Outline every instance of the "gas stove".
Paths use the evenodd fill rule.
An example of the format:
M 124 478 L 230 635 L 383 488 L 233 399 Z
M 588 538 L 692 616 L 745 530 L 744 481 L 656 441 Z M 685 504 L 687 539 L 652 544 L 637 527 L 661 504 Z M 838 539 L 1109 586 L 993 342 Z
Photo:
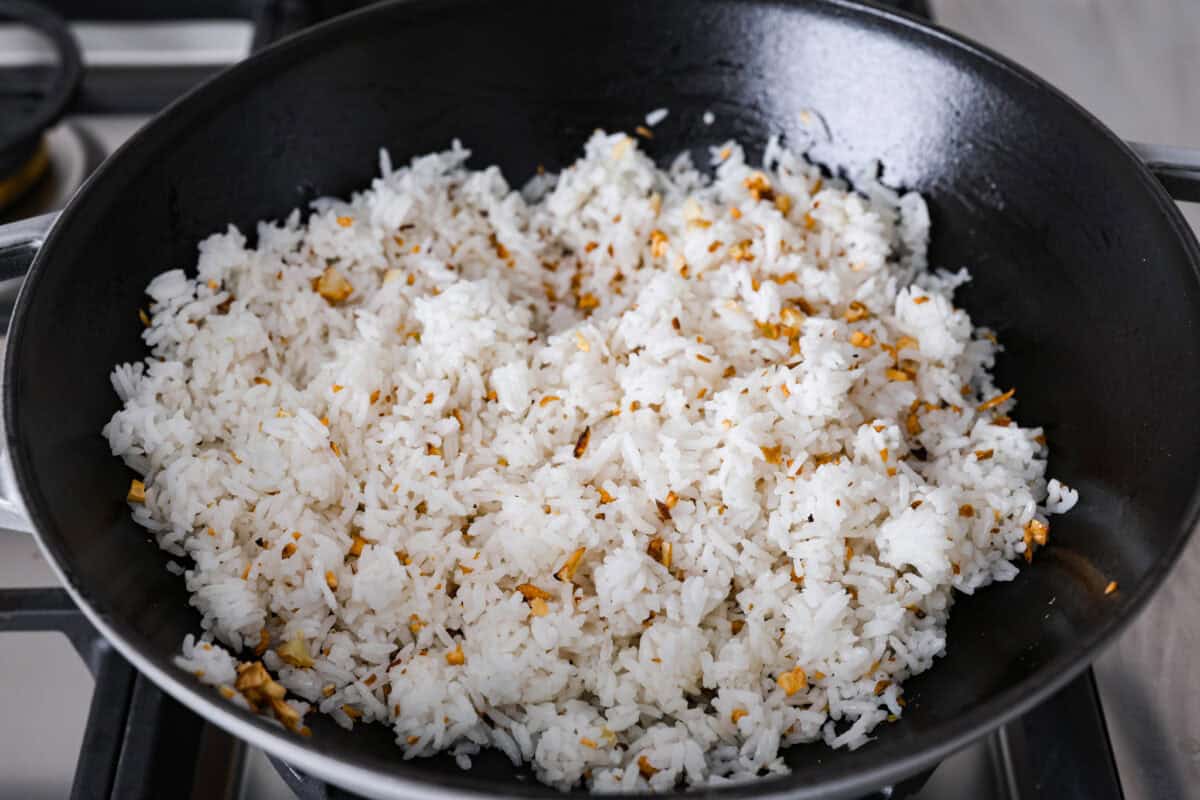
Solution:
M 0 704 L 9 711 L 0 720 L 0 797 L 350 798 L 344 791 L 310 778 L 204 722 L 142 677 L 94 631 L 57 583 L 29 536 L 0 530 Z M 65 17 L 81 49 L 83 70 L 67 104 L 0 174 L 0 224 L 60 209 L 93 169 L 158 110 L 205 78 L 276 38 L 360 4 L 351 0 L 249 0 L 154 2 L 64 0 L 43 4 Z M 1120 689 L 1102 692 L 1091 669 L 1043 705 L 925 773 L 896 786 L 881 787 L 871 798 L 1012 800 L 1038 798 L 1106 800 L 1126 796 L 1167 796 L 1143 788 L 1176 785 L 1120 773 L 1118 761 L 1157 765 L 1144 738 L 1106 722 L 1104 710 L 1113 704 L 1124 712 L 1132 703 Z M 53 53 L 45 38 L 22 25 L 3 22 L 8 5 L 0 0 L 0 105 L 25 91 L 26 109 L 49 99 L 47 90 L 71 59 Z M 892 4 L 914 13 L 927 13 L 925 0 L 898 0 Z M 1109 734 L 1118 742 L 1134 742 L 1140 749 L 1115 758 Z M 0 166 L 4 162 L 5 126 L 0 125 Z M 1171 730 L 1152 731 L 1165 748 Z M 0 474 L 0 493 L 12 490 Z

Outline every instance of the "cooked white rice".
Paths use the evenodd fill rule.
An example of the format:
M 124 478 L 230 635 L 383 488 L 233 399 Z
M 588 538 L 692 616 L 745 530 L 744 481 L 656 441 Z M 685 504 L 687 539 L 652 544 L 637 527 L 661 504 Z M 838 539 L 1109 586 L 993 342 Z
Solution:
M 184 576 L 205 632 L 186 643 L 180 665 L 225 688 L 236 682 L 236 661 L 217 641 L 250 662 L 264 628 L 271 648 L 261 658 L 290 693 L 349 727 L 357 721 L 391 725 L 405 759 L 449 749 L 465 766 L 481 747 L 496 747 L 554 786 L 642 791 L 786 772 L 779 748 L 806 740 L 858 748 L 878 724 L 903 714 L 901 682 L 942 655 L 951 596 L 1016 576 L 1015 562 L 1044 534 L 1045 514 L 1068 511 L 1077 494 L 1045 476 L 1045 440 L 1003 417 L 1013 406 L 987 374 L 998 346 L 951 299 L 968 275 L 925 271 L 929 218 L 918 194 L 898 194 L 862 174 L 853 191 L 772 142 L 758 175 L 734 143 L 713 150 L 714 178 L 682 158 L 660 171 L 629 136 L 596 133 L 575 165 L 514 192 L 497 168 L 468 170 L 461 145 L 396 169 L 382 152 L 380 179 L 349 200 L 319 199 L 309 218 L 259 224 L 255 247 L 235 228 L 202 241 L 196 278 L 174 268 L 151 281 L 146 362 L 117 366 L 111 380 L 124 406 L 104 429 L 114 453 L 145 478 L 145 500 L 130 507 L 168 553 L 192 559 Z M 346 301 L 332 304 L 313 287 L 328 266 L 354 288 Z M 312 668 L 291 666 L 276 650 L 298 638 L 315 659 Z M 573 577 L 559 571 L 582 548 Z
M 669 114 L 669 109 L 665 108 L 656 108 L 646 114 L 645 119 L 646 125 L 652 127 L 656 126 L 666 119 Z

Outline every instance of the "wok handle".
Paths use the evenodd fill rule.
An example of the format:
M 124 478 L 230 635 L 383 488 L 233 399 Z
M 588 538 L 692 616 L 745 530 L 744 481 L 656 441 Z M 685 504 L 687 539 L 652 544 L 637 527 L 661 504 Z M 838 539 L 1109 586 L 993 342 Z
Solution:
M 1200 202 L 1200 149 L 1195 149 L 1130 141 L 1127 143 L 1164 186 L 1174 200 L 1187 202 Z
M 58 215 L 48 214 L 6 225 L 0 226 L 0 308 L 6 318 L 10 314 L 20 284 Z M 0 444 L 0 529 L 32 533 L 33 529 L 20 497 L 7 454 Z

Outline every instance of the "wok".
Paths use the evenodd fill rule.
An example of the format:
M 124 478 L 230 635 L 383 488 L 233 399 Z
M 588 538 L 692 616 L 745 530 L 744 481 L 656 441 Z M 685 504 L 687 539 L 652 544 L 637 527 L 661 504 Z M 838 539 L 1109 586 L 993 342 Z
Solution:
M 957 600 L 949 625 L 948 653 L 932 669 L 906 683 L 907 712 L 857 752 L 802 745 L 785 751 L 793 774 L 708 794 L 807 797 L 857 794 L 913 774 L 1043 700 L 1086 666 L 1158 587 L 1196 522 L 1200 443 L 1192 402 L 1200 393 L 1200 249 L 1168 194 L 1130 147 L 1054 88 L 986 49 L 901 14 L 839 0 L 672 0 L 589 3 L 414 0 L 369 8 L 293 36 L 235 66 L 165 110 L 102 166 L 56 220 L 40 219 L 6 231 L 1 263 L 14 275 L 37 250 L 15 307 L 7 347 L 3 392 L 7 444 L 29 523 L 75 601 L 123 655 L 170 694 L 218 725 L 311 773 L 368 796 L 447 796 L 474 793 L 556 796 L 496 753 L 485 753 L 464 773 L 447 757 L 404 761 L 382 725 L 346 731 L 314 715 L 311 738 L 302 739 L 233 706 L 171 663 L 185 634 L 199 630 L 182 581 L 163 568 L 167 558 L 131 520 L 124 498 L 131 475 L 110 453 L 99 431 L 119 405 L 107 378 L 113 365 L 145 357 L 137 313 L 150 277 L 166 269 L 194 265 L 196 242 L 232 221 L 244 230 L 322 195 L 344 195 L 372 178 L 381 145 L 399 162 L 463 138 L 478 164 L 499 163 L 513 182 L 571 162 L 594 127 L 631 130 L 652 107 L 672 110 L 647 147 L 659 159 L 733 137 L 759 148 L 775 132 L 833 170 L 881 161 L 883 181 L 924 193 L 933 218 L 932 264 L 973 272 L 958 298 L 978 323 L 993 327 L 1007 348 L 996 368 L 998 384 L 1017 387 L 1021 423 L 1044 426 L 1053 452 L 1050 472 L 1081 491 L 1080 506 L 1056 521 L 1050 545 L 1015 580 Z M 1163 169 L 1180 197 L 1198 197 L 1186 169 Z M 4 519 L 21 525 L 21 510 L 13 503 Z M 1153 158 L 1185 160 L 1189 153 L 1162 151 Z

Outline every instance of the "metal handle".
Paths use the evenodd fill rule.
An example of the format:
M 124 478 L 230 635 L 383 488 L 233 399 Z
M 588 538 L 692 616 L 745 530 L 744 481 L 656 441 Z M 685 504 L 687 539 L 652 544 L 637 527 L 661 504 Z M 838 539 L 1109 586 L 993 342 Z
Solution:
M 9 531 L 30 534 L 34 533 L 34 527 L 20 498 L 10 462 L 6 451 L 0 457 L 0 481 L 3 485 L 2 491 L 5 496 L 0 498 L 0 532 Z
M 1127 143 L 1159 180 L 1175 200 L 1187 202 L 1200 202 L 1200 149 L 1195 149 L 1130 141 Z
M 15 301 L 18 289 L 33 260 L 58 216 L 52 213 L 6 225 L 0 227 L 0 313 L 7 318 Z M 0 444 L 0 529 L 33 533 L 33 527 L 21 501 L 8 457 Z
M 23 279 L 58 215 L 57 213 L 51 213 L 0 226 L 0 281 Z

